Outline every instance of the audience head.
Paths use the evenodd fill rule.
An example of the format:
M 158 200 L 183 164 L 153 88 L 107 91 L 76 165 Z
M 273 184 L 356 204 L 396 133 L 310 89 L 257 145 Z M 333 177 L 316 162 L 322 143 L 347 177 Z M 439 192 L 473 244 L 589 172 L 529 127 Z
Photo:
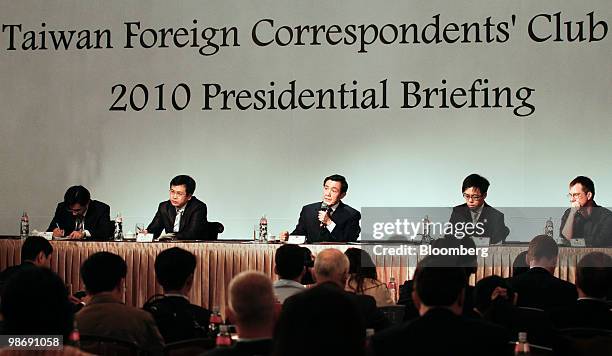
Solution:
M 163 251 L 156 257 L 155 266 L 156 278 L 158 282 L 162 287 L 165 292 L 183 292 L 186 294 L 191 288 L 193 281 L 193 276 L 196 265 L 196 257 L 190 252 L 177 247 L 174 247 Z
M 584 176 L 578 176 L 571 181 L 569 185 L 569 195 L 571 203 L 577 202 L 581 207 L 586 206 L 591 204 L 594 198 L 595 194 L 595 190 L 593 181 L 589 178 Z
M 9 279 L 5 288 L 0 309 L 4 319 L 4 327 L 3 334 L 14 335 L 63 335 L 65 342 L 73 326 L 73 319 L 72 306 L 68 298 L 68 293 L 63 282 L 57 275 L 47 268 L 31 268 L 19 272 Z
M 513 262 L 512 269 L 512 276 L 516 276 L 528 271 L 529 269 L 529 264 L 527 258 L 528 251 L 527 250 L 522 252 L 517 255 Z
M 461 314 L 464 300 L 465 276 L 464 269 L 459 267 L 450 267 L 442 266 L 446 263 L 435 256 L 429 256 L 421 261 L 415 273 L 413 298 L 422 316 L 429 308 L 436 307 L 447 307 L 457 314 Z
M 285 244 L 277 249 L 275 255 L 275 263 L 274 272 L 282 279 L 300 281 L 305 271 L 304 260 L 304 252 L 299 245 Z
M 268 337 L 272 337 L 272 330 L 274 323 L 274 312 L 275 298 L 271 279 L 262 273 L 254 271 L 246 271 L 238 274 L 231 281 L 228 288 L 229 292 L 229 301 L 228 316 L 237 326 L 239 335 L 245 337 L 245 332 L 253 332 L 255 329 L 260 331 L 267 328 Z
M 462 184 L 462 190 L 463 196 L 469 208 L 477 208 L 483 205 L 485 200 L 487 196 L 487 192 L 490 184 L 487 179 L 477 174 L 471 174 L 465 178 Z
M 64 198 L 64 205 L 73 216 L 82 216 L 87 208 L 88 205 L 91 199 L 90 192 L 84 187 L 79 185 L 70 187 L 65 193 Z
M 478 312 L 482 314 L 486 313 L 493 304 L 497 302 L 506 302 L 513 303 L 514 298 L 514 294 L 505 278 L 496 275 L 492 275 L 479 280 L 476 284 L 473 293 L 474 307 Z
M 546 269 L 550 272 L 553 273 L 556 266 L 558 254 L 558 246 L 552 237 L 545 235 L 539 235 L 530 240 L 527 256 L 530 267 L 541 267 Z
M 272 355 L 277 356 L 291 355 L 296 356 L 326 356 L 349 355 L 361 356 L 365 355 L 365 324 L 356 306 L 342 290 L 325 286 L 312 288 L 288 298 L 283 305 L 283 309 L 275 329 L 273 350 Z
M 345 254 L 349 261 L 349 279 L 355 283 L 355 291 L 358 293 L 362 293 L 364 280 L 367 278 L 377 280 L 377 271 L 376 266 L 368 252 L 362 249 L 354 248 L 350 248 L 345 251 Z
M 122 282 L 125 278 L 127 273 L 127 266 L 123 258 L 115 254 L 105 251 L 92 254 L 81 266 L 80 273 L 86 289 L 89 294 L 95 294 L 104 292 L 121 291 L 122 287 Z
M 40 236 L 29 236 L 24 242 L 21 248 L 21 259 L 22 263 L 27 261 L 32 263 L 40 267 L 50 267 L 51 257 L 53 249 L 52 245 L 44 238 Z
M 304 274 L 300 282 L 301 284 L 306 285 L 314 284 L 315 283 L 312 271 L 314 267 L 314 257 L 311 251 L 307 247 L 301 246 L 303 254 L 304 268 L 305 266 Z
M 577 266 L 576 283 L 580 296 L 585 297 L 605 299 L 607 297 L 608 289 L 612 284 L 612 257 L 602 252 L 591 252 L 582 257 Z
M 317 284 L 328 282 L 334 282 L 342 288 L 344 288 L 348 277 L 349 261 L 345 254 L 336 249 L 330 248 L 321 251 L 316 255 L 314 266 L 314 276 Z

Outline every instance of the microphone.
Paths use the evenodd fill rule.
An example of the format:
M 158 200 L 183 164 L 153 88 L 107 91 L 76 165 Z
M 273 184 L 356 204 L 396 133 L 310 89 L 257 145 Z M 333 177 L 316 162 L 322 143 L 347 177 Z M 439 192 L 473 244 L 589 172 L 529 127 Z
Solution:
M 324 201 L 323 201 L 319 210 L 319 212 L 322 211 L 327 211 L 328 208 L 328 204 Z M 323 227 L 324 226 L 322 222 L 320 222 L 320 227 Z

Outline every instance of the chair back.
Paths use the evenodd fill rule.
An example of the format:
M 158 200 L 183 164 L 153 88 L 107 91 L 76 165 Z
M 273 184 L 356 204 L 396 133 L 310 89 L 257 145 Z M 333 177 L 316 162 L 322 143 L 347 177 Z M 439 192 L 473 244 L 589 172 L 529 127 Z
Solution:
M 195 338 L 197 339 L 192 339 L 175 342 L 166 344 L 164 348 L 164 356 L 180 356 L 197 355 L 207 351 L 215 347 L 215 343 L 214 339 L 210 338 Z
M 390 305 L 392 306 L 387 306 L 377 308 L 386 316 L 386 318 L 393 324 L 397 324 L 402 323 L 404 319 L 405 309 L 405 305 Z
M 204 239 L 210 241 L 214 241 L 218 239 L 218 235 L 224 231 L 224 226 L 222 223 L 218 222 L 206 222 L 205 227 Z
M 90 335 L 86 334 L 80 334 L 80 349 L 93 354 L 113 356 L 137 356 L 144 355 L 147 353 L 139 347 L 136 343 L 129 341 L 107 336 Z

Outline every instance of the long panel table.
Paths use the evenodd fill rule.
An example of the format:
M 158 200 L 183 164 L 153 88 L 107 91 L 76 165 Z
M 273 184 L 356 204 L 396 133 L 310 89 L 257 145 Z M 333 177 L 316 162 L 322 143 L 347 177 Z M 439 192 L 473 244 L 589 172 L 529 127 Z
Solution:
M 227 287 L 233 276 L 244 270 L 257 270 L 275 279 L 273 271 L 275 251 L 280 244 L 257 244 L 234 241 L 200 242 L 176 242 L 156 243 L 114 242 L 50 241 L 53 247 L 52 268 L 73 291 L 85 289 L 79 277 L 79 269 L 83 261 L 90 255 L 99 251 L 107 251 L 115 253 L 124 258 L 128 267 L 124 300 L 126 304 L 141 307 L 150 296 L 163 292 L 155 279 L 154 262 L 158 253 L 165 249 L 177 246 L 190 251 L 196 255 L 197 265 L 194 277 L 194 285 L 189 297 L 192 303 L 207 307 L 220 306 L 223 312 L 227 299 Z M 527 249 L 527 245 L 519 246 L 490 246 L 488 258 L 479 257 L 477 274 L 471 282 L 493 274 L 505 277 L 510 276 L 514 259 L 522 251 Z M 379 280 L 388 281 L 392 275 L 399 284 L 413 275 L 416 263 L 424 256 L 373 256 L 378 268 Z M 562 279 L 575 283 L 576 265 L 582 255 L 592 251 L 604 251 L 612 256 L 612 249 L 592 248 L 560 248 L 559 263 L 555 274 Z M 0 270 L 20 262 L 21 239 L 0 239 Z M 329 245 L 305 245 L 315 254 L 326 248 L 337 248 L 343 251 L 350 247 L 362 247 L 358 245 Z

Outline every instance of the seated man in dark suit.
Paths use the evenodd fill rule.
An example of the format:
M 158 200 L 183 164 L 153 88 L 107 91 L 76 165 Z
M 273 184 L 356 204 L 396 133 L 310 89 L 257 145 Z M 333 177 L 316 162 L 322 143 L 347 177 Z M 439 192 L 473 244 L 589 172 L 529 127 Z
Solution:
M 546 310 L 556 307 L 573 305 L 578 297 L 576 289 L 573 284 L 555 277 L 553 274 L 557 264 L 558 252 L 558 247 L 553 238 L 546 235 L 539 235 L 530 240 L 527 257 L 530 265 L 530 270 L 512 278 L 511 283 L 512 287 L 518 295 L 517 305 L 523 307 L 528 307 Z
M 306 236 L 307 243 L 320 242 L 345 242 L 356 241 L 359 236 L 361 229 L 359 223 L 361 216 L 360 212 L 343 203 L 341 200 L 345 197 L 348 189 L 348 184 L 345 177 L 336 174 L 325 178 L 323 184 L 323 202 L 317 202 L 304 206 L 301 211 L 298 223 L 291 235 L 301 235 Z M 286 230 L 280 233 L 281 238 L 286 239 L 289 235 Z
M 503 242 L 509 234 L 509 228 L 505 226 L 504 218 L 504 214 L 492 207 L 488 205 L 485 201 L 490 183 L 487 179 L 477 174 L 471 174 L 465 178 L 462 184 L 462 193 L 466 203 L 454 207 L 449 221 L 453 227 L 453 235 L 458 238 L 462 238 L 466 236 L 483 237 L 489 237 L 492 244 Z
M 190 303 L 188 297 L 193 284 L 194 272 L 196 265 L 196 257 L 190 252 L 178 247 L 174 247 L 163 251 L 158 255 L 155 261 L 155 267 L 156 279 L 163 289 L 164 295 L 153 296 L 142 308 L 152 314 L 161 333 L 166 343 L 196 338 L 206 337 L 208 333 L 208 327 L 211 311 Z
M 339 289 L 346 295 L 347 299 L 354 303 L 364 321 L 366 328 L 371 328 L 377 331 L 385 328 L 390 325 L 389 321 L 384 315 L 376 306 L 376 302 L 373 297 L 366 295 L 360 295 L 344 291 L 349 274 L 350 263 L 347 256 L 339 250 L 330 248 L 320 251 L 316 257 L 313 271 L 316 282 L 316 286 L 310 289 L 323 288 Z M 285 304 L 291 299 L 296 297 L 303 293 L 299 293 L 285 300 Z
M 235 325 L 239 340 L 231 347 L 227 348 L 218 348 L 205 354 L 207 356 L 264 356 L 270 354 L 272 347 L 272 339 L 275 323 L 275 298 L 270 278 L 260 272 L 252 271 L 247 271 L 239 274 L 232 279 L 228 287 L 229 295 L 229 305 L 226 310 L 227 316 Z
M 465 282 L 464 269 L 456 267 L 440 267 L 447 263 L 435 257 L 425 257 L 415 277 L 415 287 L 413 298 L 419 311 L 420 317 L 412 321 L 388 329 L 374 335 L 371 341 L 371 347 L 375 355 L 396 355 L 399 347 L 405 347 L 406 354 L 423 355 L 500 355 L 507 354 L 509 336 L 507 331 L 501 327 L 476 319 L 462 317 Z
M 152 316 L 145 311 L 134 307 L 125 305 L 122 301 L 125 287 L 125 279 L 127 272 L 127 266 L 123 258 L 115 254 L 105 251 L 92 254 L 81 266 L 80 273 L 88 295 L 92 298 L 76 315 L 76 320 L 80 334 L 114 338 L 135 343 L 142 349 L 151 354 L 161 355 L 163 350 L 163 340 Z
M 2 293 L 4 286 L 11 277 L 24 270 L 31 269 L 35 267 L 43 267 L 50 268 L 51 256 L 53 249 L 52 245 L 45 238 L 38 236 L 29 236 L 24 242 L 21 248 L 21 264 L 9 267 L 0 273 L 0 296 Z
M 569 328 L 594 328 L 612 330 L 612 312 L 606 301 L 607 288 L 612 284 L 612 257 L 602 252 L 591 252 L 583 257 L 578 264 L 577 269 L 577 277 L 576 282 L 579 298 L 573 305 L 566 307 L 553 310 L 551 314 L 551 318 L 556 327 L 560 329 Z
M 157 212 L 153 220 L 144 232 L 152 233 L 155 238 L 159 237 L 164 229 L 167 234 L 174 233 L 177 240 L 192 240 L 205 239 L 205 228 L 207 221 L 207 209 L 206 204 L 196 198 L 193 194 L 196 187 L 195 181 L 190 177 L 186 175 L 179 175 L 172 179 L 170 183 L 170 199 L 159 204 Z
M 595 190 L 593 181 L 589 178 L 584 176 L 579 176 L 570 182 L 568 195 L 570 199 L 571 208 L 566 210 L 561 220 L 560 231 L 561 236 L 567 240 L 576 239 L 584 239 L 587 246 L 600 247 L 612 246 L 612 212 L 605 208 L 597 205 L 594 200 Z
M 97 240 L 102 241 L 111 239 L 113 227 L 110 220 L 110 207 L 106 204 L 96 200 L 91 200 L 90 193 L 84 186 L 71 186 L 66 192 L 64 196 L 64 201 L 58 204 L 53 218 L 47 230 L 47 231 L 52 232 L 54 237 L 61 237 L 66 236 L 74 239 Z

